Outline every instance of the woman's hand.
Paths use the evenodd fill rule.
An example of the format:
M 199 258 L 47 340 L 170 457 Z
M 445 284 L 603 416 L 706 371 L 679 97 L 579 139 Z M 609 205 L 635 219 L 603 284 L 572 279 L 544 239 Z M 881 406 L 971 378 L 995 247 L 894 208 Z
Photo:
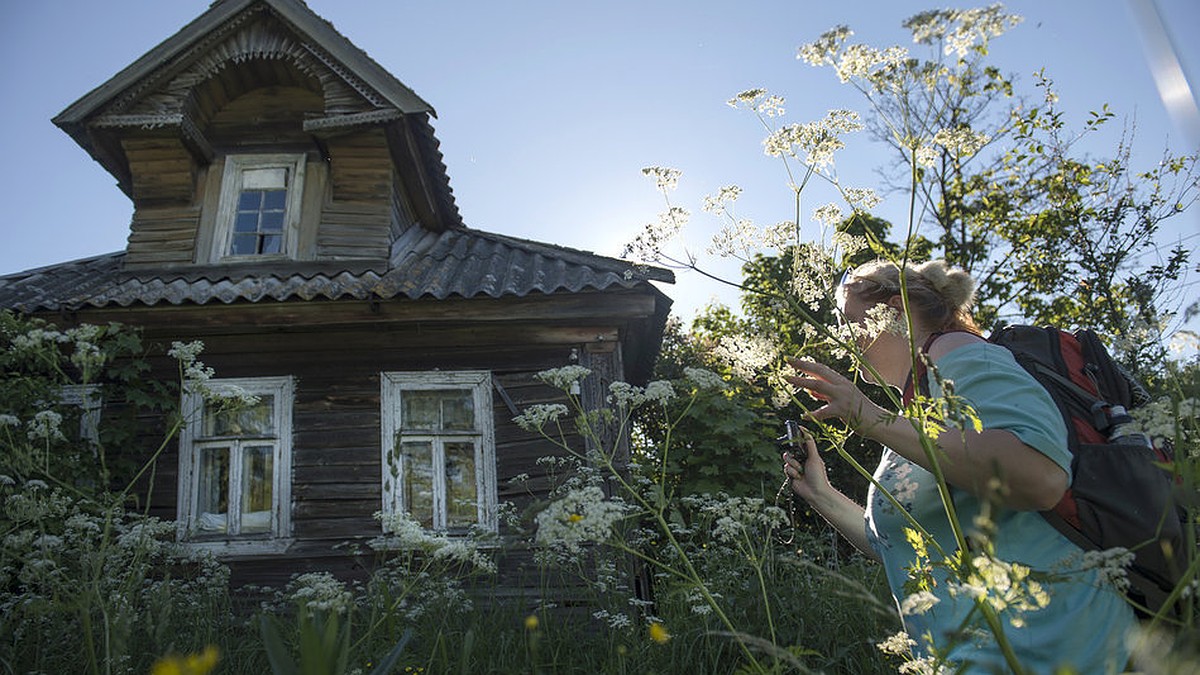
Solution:
M 812 435 L 806 430 L 802 430 L 802 437 L 796 440 L 803 446 L 802 452 L 784 452 L 782 456 L 784 473 L 790 479 L 791 490 L 811 504 L 819 494 L 830 487 L 824 462 L 819 453 Z
M 846 422 L 852 429 L 859 430 L 873 426 L 886 416 L 886 412 L 872 401 L 847 378 L 834 370 L 820 363 L 791 357 L 788 364 L 805 375 L 784 377 L 789 383 L 806 391 L 815 398 L 825 402 L 824 406 L 806 414 L 806 418 L 814 420 L 822 420 L 830 418 L 839 418 Z

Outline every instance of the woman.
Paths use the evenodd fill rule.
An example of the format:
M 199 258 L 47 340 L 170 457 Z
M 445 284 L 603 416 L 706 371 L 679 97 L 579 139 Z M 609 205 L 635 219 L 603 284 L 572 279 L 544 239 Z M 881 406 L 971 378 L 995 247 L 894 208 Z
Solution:
M 942 395 L 941 382 L 953 382 L 955 395 L 969 403 L 983 426 L 977 433 L 971 424 L 948 427 L 936 437 L 936 462 L 950 488 L 957 519 L 982 542 L 969 545 L 973 558 L 990 543 L 992 560 L 1021 564 L 1054 578 L 1039 585 L 1017 584 L 1011 606 L 999 613 L 1004 635 L 1021 664 L 1031 673 L 1055 673 L 1061 665 L 1080 673 L 1120 672 L 1127 662 L 1125 638 L 1135 621 L 1131 610 L 1117 591 L 1094 570 L 1080 570 L 1081 551 L 1036 513 L 1055 506 L 1070 483 L 1070 457 L 1065 426 L 1049 394 L 1017 364 L 1007 349 L 983 341 L 971 316 L 975 284 L 966 272 L 935 261 L 906 269 L 904 277 L 913 335 L 886 331 L 859 340 L 863 376 L 877 384 L 904 390 L 913 363 L 912 344 L 922 348 L 930 365 L 929 388 L 933 397 Z M 811 435 L 803 439 L 808 454 L 803 460 L 785 453 L 783 466 L 794 490 L 860 550 L 881 562 L 919 656 L 941 656 L 973 673 L 1009 672 L 1000 646 L 975 605 L 971 592 L 937 563 L 942 559 L 929 545 L 929 559 L 921 560 L 905 530 L 915 529 L 901 507 L 935 540 L 948 558 L 959 549 L 937 487 L 932 463 L 912 422 L 871 402 L 849 379 L 819 363 L 797 359 L 791 364 L 801 374 L 787 379 L 825 404 L 808 414 L 812 420 L 840 419 L 861 435 L 886 446 L 874 478 L 881 488 L 871 486 L 865 509 L 831 486 Z M 903 316 L 899 267 L 878 261 L 849 272 L 838 289 L 838 310 L 844 319 L 862 327 L 887 311 Z M 919 595 L 910 571 L 917 562 L 930 577 Z

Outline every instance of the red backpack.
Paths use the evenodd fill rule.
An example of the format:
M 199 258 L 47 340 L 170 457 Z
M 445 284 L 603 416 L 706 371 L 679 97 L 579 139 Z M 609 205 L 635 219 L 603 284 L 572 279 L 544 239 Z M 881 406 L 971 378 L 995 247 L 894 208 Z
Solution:
M 1149 401 L 1149 396 L 1112 358 L 1094 331 L 1084 329 L 1072 333 L 1055 328 L 1014 325 L 997 330 L 988 340 L 1011 351 L 1019 364 L 1044 386 L 1058 406 L 1068 430 L 1068 443 L 1072 456 L 1072 484 L 1054 510 L 1041 512 L 1048 522 L 1084 550 L 1099 550 L 1122 547 L 1134 552 L 1135 560 L 1127 574 L 1131 585 L 1125 594 L 1135 603 L 1157 613 L 1177 583 L 1188 563 L 1184 533 L 1187 516 L 1174 497 L 1175 480 L 1169 468 L 1175 459 L 1170 445 L 1155 448 L 1143 434 L 1127 434 L 1122 430 L 1132 421 L 1126 412 Z M 928 394 L 928 372 L 920 362 L 916 379 L 921 392 Z M 905 401 L 912 399 L 912 377 L 905 390 Z M 936 334 L 921 349 L 925 354 Z

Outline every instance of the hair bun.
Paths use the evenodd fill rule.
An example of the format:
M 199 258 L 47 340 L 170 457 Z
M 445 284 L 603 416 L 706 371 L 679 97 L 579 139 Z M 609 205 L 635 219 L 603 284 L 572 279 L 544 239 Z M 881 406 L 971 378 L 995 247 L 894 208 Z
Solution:
M 943 297 L 948 306 L 956 310 L 968 309 L 974 304 L 976 287 L 976 281 L 963 269 L 950 266 L 945 260 L 933 260 L 917 265 L 914 269 L 919 275 L 925 278 L 936 292 Z

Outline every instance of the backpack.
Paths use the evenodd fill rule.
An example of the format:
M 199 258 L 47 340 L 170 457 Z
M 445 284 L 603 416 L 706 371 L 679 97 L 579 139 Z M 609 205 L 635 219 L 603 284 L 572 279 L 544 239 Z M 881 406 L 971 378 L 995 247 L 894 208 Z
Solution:
M 1149 402 L 1149 395 L 1114 361 L 1094 331 L 1085 329 L 1072 333 L 1057 328 L 1014 325 L 997 330 L 988 340 L 1011 351 L 1019 364 L 1044 386 L 1058 407 L 1068 430 L 1068 443 L 1072 456 L 1072 483 L 1057 507 L 1041 513 L 1050 524 L 1085 551 L 1122 547 L 1134 552 L 1134 561 L 1128 571 L 1129 588 L 1125 592 L 1134 605 L 1158 612 L 1182 575 L 1187 562 L 1185 533 L 1186 514 L 1174 497 L 1174 478 L 1167 467 L 1175 459 L 1171 446 L 1155 447 L 1142 435 L 1121 436 L 1118 427 L 1131 421 L 1125 412 Z M 928 374 L 920 359 L 917 376 L 921 392 L 928 392 Z M 911 398 L 912 378 L 904 395 Z M 921 349 L 924 354 L 936 335 Z

